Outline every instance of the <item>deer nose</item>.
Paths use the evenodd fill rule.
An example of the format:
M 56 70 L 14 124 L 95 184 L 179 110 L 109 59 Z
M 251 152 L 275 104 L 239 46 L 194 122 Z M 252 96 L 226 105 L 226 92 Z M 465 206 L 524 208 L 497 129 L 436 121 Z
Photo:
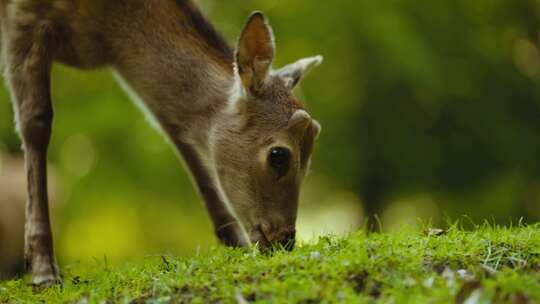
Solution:
M 288 232 L 284 237 L 284 238 L 277 242 L 284 248 L 284 249 L 288 251 L 292 251 L 294 249 L 295 243 L 295 237 L 296 231 L 290 231 L 292 232 Z

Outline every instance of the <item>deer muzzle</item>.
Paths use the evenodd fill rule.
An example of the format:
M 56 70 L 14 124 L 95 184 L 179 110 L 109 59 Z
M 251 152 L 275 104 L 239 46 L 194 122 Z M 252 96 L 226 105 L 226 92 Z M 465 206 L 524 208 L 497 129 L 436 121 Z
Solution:
M 261 249 L 265 250 L 284 249 L 288 251 L 292 251 L 294 249 L 295 243 L 296 230 L 292 227 L 286 227 L 274 229 L 269 229 L 270 225 L 258 225 L 256 231 L 251 236 L 252 242 L 257 243 Z

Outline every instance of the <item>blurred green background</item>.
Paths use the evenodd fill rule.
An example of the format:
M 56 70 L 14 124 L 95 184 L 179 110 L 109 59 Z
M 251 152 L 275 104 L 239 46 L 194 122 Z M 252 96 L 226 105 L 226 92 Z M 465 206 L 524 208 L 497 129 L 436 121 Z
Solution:
M 279 0 L 204 0 L 199 3 L 216 26 L 233 44 L 249 12 L 260 9 L 269 16 L 277 38 L 277 67 L 307 55 L 323 54 L 326 62 L 307 78 L 298 94 L 323 126 L 310 175 L 303 190 L 298 228 L 301 240 L 308 241 L 321 233 L 342 233 L 362 226 L 366 217 L 378 213 L 384 230 L 394 230 L 404 223 L 417 223 L 420 218 L 443 226 L 447 218 L 454 219 L 466 215 L 475 221 L 487 220 L 499 223 L 534 222 L 540 218 L 540 3 L 536 0 L 457 0 L 441 1 L 419 0 L 339 0 L 333 1 Z M 50 155 L 54 199 L 53 214 L 57 253 L 62 263 L 95 258 L 121 261 L 130 257 L 157 253 L 191 254 L 215 243 L 210 223 L 185 171 L 171 149 L 149 125 L 114 81 L 109 71 L 81 72 L 61 66 L 54 66 L 53 93 L 56 113 Z M 0 97 L 0 176 L 13 179 L 21 157 L 20 142 L 14 131 L 7 89 L 1 87 Z M 0 233 L 0 248 L 22 248 L 22 238 L 8 238 L 9 224 Z M 0 213 L 16 208 L 6 193 L 0 200 Z

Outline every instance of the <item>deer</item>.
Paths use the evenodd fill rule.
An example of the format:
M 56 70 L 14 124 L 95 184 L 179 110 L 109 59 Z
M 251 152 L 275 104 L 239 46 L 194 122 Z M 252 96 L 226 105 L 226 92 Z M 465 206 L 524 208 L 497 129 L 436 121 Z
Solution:
M 314 146 L 322 127 L 293 92 L 308 71 L 322 62 L 322 55 L 307 57 L 278 69 L 272 69 L 276 51 L 274 34 L 266 16 L 258 11 L 251 13 L 240 34 L 235 48 L 231 47 L 192 0 L 0 0 L 0 30 L 5 82 L 11 94 L 16 129 L 22 141 L 27 179 L 27 199 L 25 215 L 24 258 L 32 283 L 41 286 L 50 286 L 61 282 L 53 245 L 47 188 L 47 154 L 52 132 L 53 112 L 51 93 L 51 68 L 55 62 L 83 70 L 109 68 L 134 102 L 140 106 L 152 123 L 170 143 L 187 169 L 206 207 L 218 240 L 226 246 L 271 248 L 277 244 L 291 251 L 294 245 L 297 213 L 300 187 L 309 169 Z

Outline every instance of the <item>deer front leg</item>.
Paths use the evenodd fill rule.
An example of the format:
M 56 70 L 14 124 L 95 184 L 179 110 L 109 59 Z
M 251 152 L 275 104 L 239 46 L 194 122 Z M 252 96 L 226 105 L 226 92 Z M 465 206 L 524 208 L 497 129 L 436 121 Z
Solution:
M 189 145 L 181 143 L 176 143 L 185 161 L 191 172 L 199 192 L 205 202 L 205 206 L 210 216 L 213 223 L 215 233 L 220 242 L 227 246 L 236 247 L 247 247 L 250 243 L 238 221 L 234 218 L 227 208 L 223 200 L 219 195 L 216 189 L 215 181 L 213 181 L 207 169 L 194 149 Z
M 25 237 L 25 258 L 27 269 L 31 271 L 33 284 L 47 286 L 59 281 L 59 274 L 53 251 L 53 245 L 48 206 L 47 181 L 47 150 L 50 139 L 53 113 L 50 94 L 50 70 L 51 62 L 46 47 L 45 33 L 43 28 L 37 28 L 32 30 L 22 27 L 13 27 L 13 31 L 7 33 L 5 49 L 6 61 L 6 77 L 7 83 L 10 88 L 18 127 L 23 143 L 27 176 L 27 190 L 28 198 L 26 208 Z

